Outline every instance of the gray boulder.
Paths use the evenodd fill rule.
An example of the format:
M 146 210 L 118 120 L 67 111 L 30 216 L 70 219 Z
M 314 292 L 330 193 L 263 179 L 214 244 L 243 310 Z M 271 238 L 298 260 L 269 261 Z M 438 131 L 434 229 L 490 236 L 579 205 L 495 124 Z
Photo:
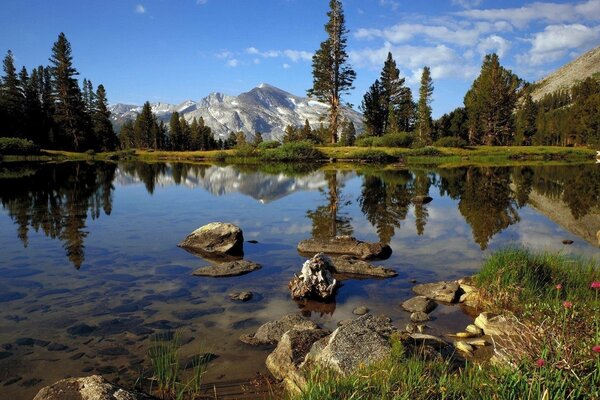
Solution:
M 338 285 L 337 280 L 331 275 L 332 263 L 331 259 L 322 253 L 320 253 L 304 263 L 300 275 L 294 274 L 294 277 L 288 284 L 293 299 L 298 300 L 307 299 L 326 300 L 332 297 Z
M 229 255 L 238 256 L 243 254 L 243 235 L 241 229 L 235 225 L 230 223 L 214 222 L 203 226 L 190 233 L 178 246 L 191 252 L 209 256 Z
M 305 330 L 318 329 L 318 325 L 309 319 L 299 314 L 289 314 L 278 320 L 268 322 L 259 327 L 257 331 L 253 334 L 246 334 L 239 337 L 240 341 L 252 345 L 268 345 L 278 343 L 284 333 L 292 329 L 301 330 Z
M 33 399 L 36 400 L 151 400 L 155 398 L 142 393 L 129 391 L 119 386 L 110 383 L 98 375 L 94 375 L 86 377 L 63 379 L 49 386 L 42 388 Z
M 237 260 L 204 267 L 198 269 L 193 272 L 193 275 L 198 276 L 222 277 L 235 276 L 246 274 L 261 268 L 260 264 L 255 263 L 245 260 Z
M 397 276 L 397 271 L 379 266 L 375 266 L 365 261 L 349 255 L 343 255 L 338 257 L 332 258 L 333 266 L 333 273 L 347 274 L 360 275 L 364 276 L 385 278 Z
M 318 238 L 314 238 L 303 240 L 299 243 L 297 249 L 301 254 L 309 256 L 322 252 L 331 255 L 351 255 L 363 260 L 372 259 L 386 259 L 391 255 L 392 251 L 389 245 L 379 242 L 374 243 L 364 242 L 350 236 L 337 236 L 337 237 L 322 239 Z
M 253 296 L 253 293 L 249 291 L 243 291 L 241 292 L 235 292 L 231 293 L 228 295 L 229 299 L 230 299 L 234 301 L 240 301 L 245 302 L 251 300 Z
M 418 295 L 425 296 L 431 299 L 438 301 L 450 303 L 456 302 L 460 296 L 459 293 L 460 286 L 458 282 L 450 281 L 452 282 L 445 282 L 429 283 L 416 285 L 411 289 Z
M 407 300 L 400 305 L 405 310 L 412 313 L 420 312 L 427 313 L 433 311 L 437 305 L 434 301 L 424 296 L 416 296 L 408 300 Z
M 360 366 L 367 365 L 383 359 L 389 355 L 391 351 L 390 337 L 396 330 L 389 318 L 381 316 L 377 317 L 368 314 L 357 318 L 337 328 L 331 335 L 319 340 L 313 344 L 310 351 L 307 355 L 304 366 L 318 365 L 328 367 L 341 374 L 347 374 L 356 370 Z

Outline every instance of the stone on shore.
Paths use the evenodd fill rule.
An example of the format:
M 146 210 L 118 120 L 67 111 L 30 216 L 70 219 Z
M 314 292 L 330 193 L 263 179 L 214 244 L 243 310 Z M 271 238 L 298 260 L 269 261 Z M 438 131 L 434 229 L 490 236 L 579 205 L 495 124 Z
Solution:
M 69 378 L 60 380 L 53 384 L 42 388 L 32 400 L 151 400 L 155 398 L 142 393 L 125 390 L 124 388 L 110 383 L 102 377 L 98 375 L 78 378 Z
M 430 283 L 415 285 L 412 289 L 416 294 L 427 297 L 434 300 L 448 303 L 452 303 L 457 301 L 459 297 L 459 293 L 460 285 L 456 282 L 444 282 Z
M 190 233 L 178 246 L 183 248 L 191 252 L 202 254 L 217 256 L 222 255 L 229 255 L 238 256 L 243 254 L 243 234 L 240 228 L 233 224 L 220 222 L 214 222 L 203 226 Z
M 375 266 L 363 260 L 354 257 L 350 255 L 343 255 L 338 257 L 332 258 L 333 266 L 333 272 L 335 273 L 359 275 L 385 278 L 397 276 L 397 272 L 391 269 L 379 266 Z
M 198 269 L 193 272 L 193 275 L 198 276 L 221 277 L 236 276 L 246 274 L 261 268 L 261 265 L 256 263 L 245 260 L 237 260 L 204 267 Z
M 239 337 L 240 341 L 252 345 L 270 345 L 278 343 L 284 333 L 292 329 L 301 330 L 305 330 L 318 329 L 318 325 L 309 319 L 299 314 L 289 314 L 278 320 L 268 322 L 259 327 L 254 334 L 246 334 Z
M 504 315 L 499 315 L 487 312 L 483 312 L 474 320 L 474 325 L 483 330 L 483 334 L 488 335 L 506 336 L 517 335 L 518 332 L 514 318 Z
M 387 259 L 391 255 L 392 251 L 389 245 L 379 242 L 372 243 L 360 241 L 353 237 L 349 236 L 337 236 L 337 237 L 322 239 L 314 238 L 303 240 L 299 243 L 297 249 L 302 254 L 311 256 L 321 252 L 331 255 L 348 255 L 356 257 L 363 260 L 372 259 Z
M 358 315 L 359 316 L 367 314 L 369 311 L 369 309 L 367 307 L 363 306 L 358 306 L 360 307 L 356 307 L 352 312 L 354 315 Z
M 408 300 L 407 300 L 401 304 L 402 308 L 407 311 L 413 313 L 419 312 L 428 313 L 432 311 L 438 305 L 434 301 L 424 296 L 416 296 Z
M 424 322 L 429 321 L 430 319 L 429 315 L 427 313 L 420 311 L 416 312 L 413 312 L 410 316 L 411 321 L 415 323 Z

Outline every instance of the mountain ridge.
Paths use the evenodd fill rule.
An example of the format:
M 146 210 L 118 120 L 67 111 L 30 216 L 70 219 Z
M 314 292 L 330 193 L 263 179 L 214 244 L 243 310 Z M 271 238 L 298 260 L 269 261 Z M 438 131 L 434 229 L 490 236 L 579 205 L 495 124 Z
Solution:
M 202 117 L 206 125 L 210 127 L 215 137 L 224 139 L 232 132 L 243 131 L 249 139 L 256 131 L 260 131 L 265 139 L 282 140 L 286 125 L 302 126 L 307 118 L 313 128 L 317 128 L 326 116 L 328 109 L 327 105 L 310 98 L 297 96 L 267 83 L 262 83 L 248 91 L 233 96 L 218 92 L 212 92 L 198 101 L 186 100 L 178 104 L 159 103 L 151 103 L 152 112 L 156 114 L 159 119 L 167 123 L 175 111 L 181 114 L 189 123 L 194 118 Z M 133 120 L 141 112 L 142 106 L 129 104 L 118 103 L 110 106 L 111 120 L 117 128 L 127 120 Z M 357 132 L 363 131 L 362 115 L 349 107 L 343 107 L 342 114 L 355 124 Z

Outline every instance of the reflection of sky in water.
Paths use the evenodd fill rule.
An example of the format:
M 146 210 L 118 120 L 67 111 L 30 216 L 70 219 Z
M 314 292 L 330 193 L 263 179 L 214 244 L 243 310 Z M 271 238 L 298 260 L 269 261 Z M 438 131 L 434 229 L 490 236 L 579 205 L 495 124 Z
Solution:
M 354 236 L 367 241 L 378 241 L 377 230 L 362 211 L 360 199 L 365 183 L 365 176 L 352 172 L 339 173 L 333 181 L 321 170 L 294 177 L 281 173 L 272 174 L 217 167 L 186 172 L 176 185 L 171 166 L 154 176 L 154 190 L 150 195 L 135 170 L 117 169 L 112 195 L 112 210 L 109 217 L 102 212 L 98 219 L 85 219 L 84 260 L 79 270 L 74 268 L 65 254 L 64 239 L 54 240 L 30 226 L 26 249 L 18 238 L 15 213 L 20 208 L 17 201 L 5 206 L 0 214 L 1 277 L 0 344 L 5 343 L 5 358 L 0 359 L 0 382 L 13 375 L 23 377 L 18 383 L 0 387 L 0 398 L 31 398 L 40 387 L 67 375 L 77 376 L 100 371 L 111 377 L 121 376 L 125 383 L 135 380 L 139 362 L 143 361 L 151 340 L 148 332 L 159 332 L 167 320 L 194 340 L 184 346 L 184 354 L 194 354 L 200 341 L 220 356 L 211 367 L 207 379 L 235 380 L 249 378 L 257 371 L 264 371 L 264 350 L 251 349 L 237 342 L 239 334 L 253 331 L 260 324 L 299 309 L 289 297 L 286 283 L 305 260 L 296 253 L 296 244 L 313 233 L 313 224 L 306 214 L 322 206 L 328 211 L 330 187 L 334 181 L 341 203 L 338 216 L 349 218 Z M 521 220 L 492 235 L 485 251 L 474 241 L 473 230 L 459 209 L 460 198 L 441 197 L 439 187 L 429 186 L 428 193 L 434 200 L 425 206 L 428 215 L 422 235 L 418 235 L 415 206 L 408 203 L 406 217 L 400 220 L 390 243 L 394 253 L 390 259 L 376 263 L 396 269 L 400 276 L 387 280 L 346 281 L 337 296 L 337 304 L 323 313 L 314 312 L 312 318 L 332 330 L 340 320 L 352 317 L 354 307 L 366 304 L 374 313 L 387 313 L 401 327 L 409 317 L 398 305 L 410 295 L 411 279 L 426 281 L 455 278 L 474 273 L 489 252 L 507 245 L 523 244 L 531 248 L 596 256 L 599 249 L 571 233 L 529 205 L 516 209 Z M 174 246 L 187 234 L 201 225 L 218 220 L 236 223 L 243 229 L 246 240 L 257 240 L 258 244 L 245 244 L 245 258 L 264 264 L 263 269 L 241 277 L 218 279 L 191 277 L 190 272 L 207 263 Z M 444 307 L 438 307 L 431 324 L 434 330 L 467 322 Z M 51 352 L 40 346 L 15 346 L 16 338 L 31 337 L 68 345 L 68 350 Z M 234 290 L 253 290 L 257 296 L 249 304 L 228 302 L 225 294 Z M 81 323 L 94 327 L 112 327 L 99 336 L 94 333 L 84 336 L 69 334 L 68 329 Z M 6 204 L 17 182 L 4 180 L 0 196 Z M 137 328 L 115 329 L 116 318 L 134 322 Z M 125 346 L 127 354 L 111 355 L 105 349 Z M 391 188 L 395 176 L 392 171 L 390 180 L 384 176 L 381 181 Z M 562 246 L 561 239 L 573 239 L 573 246 Z M 402 181 L 413 192 L 415 183 Z M 122 371 L 102 370 L 108 366 L 115 366 Z M 70 360 L 82 351 L 86 356 Z

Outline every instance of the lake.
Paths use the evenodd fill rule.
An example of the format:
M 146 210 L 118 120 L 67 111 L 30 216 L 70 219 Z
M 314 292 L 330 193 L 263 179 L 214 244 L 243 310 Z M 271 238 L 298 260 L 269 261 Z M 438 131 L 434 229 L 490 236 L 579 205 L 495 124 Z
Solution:
M 157 335 L 181 334 L 182 358 L 209 352 L 217 356 L 209 365 L 205 382 L 215 384 L 217 393 L 238 398 L 267 372 L 263 362 L 271 349 L 250 347 L 238 341 L 239 335 L 252 332 L 263 323 L 293 312 L 302 312 L 326 328 L 334 329 L 339 321 L 352 317 L 353 308 L 366 305 L 374 314 L 387 313 L 400 328 L 410 321 L 398 304 L 410 297 L 412 283 L 453 279 L 476 273 L 485 257 L 493 250 L 512 245 L 599 258 L 600 222 L 600 165 L 589 164 L 568 166 L 419 168 L 336 165 L 314 166 L 290 165 L 233 166 L 171 163 L 107 163 L 67 162 L 59 163 L 0 163 L 0 347 L 0 398 L 31 399 L 40 388 L 65 377 L 99 374 L 130 387 L 142 376 L 147 376 L 150 363 L 147 354 Z M 395 279 L 344 280 L 333 304 L 297 303 L 291 299 L 286 285 L 305 260 L 295 249 L 299 240 L 329 235 L 352 235 L 362 240 L 388 242 L 394 251 L 390 259 L 374 262 L 398 271 Z M 194 277 L 192 271 L 209 263 L 175 246 L 190 232 L 211 221 L 231 222 L 243 228 L 245 258 L 262 264 L 262 269 L 243 276 L 228 278 Z M 457 307 L 438 307 L 432 314 L 429 332 L 440 333 L 463 328 L 470 319 Z M 244 304 L 228 300 L 228 292 L 250 290 L 256 296 Z M 434 200 L 425 206 L 410 202 L 415 195 L 430 195 Z

